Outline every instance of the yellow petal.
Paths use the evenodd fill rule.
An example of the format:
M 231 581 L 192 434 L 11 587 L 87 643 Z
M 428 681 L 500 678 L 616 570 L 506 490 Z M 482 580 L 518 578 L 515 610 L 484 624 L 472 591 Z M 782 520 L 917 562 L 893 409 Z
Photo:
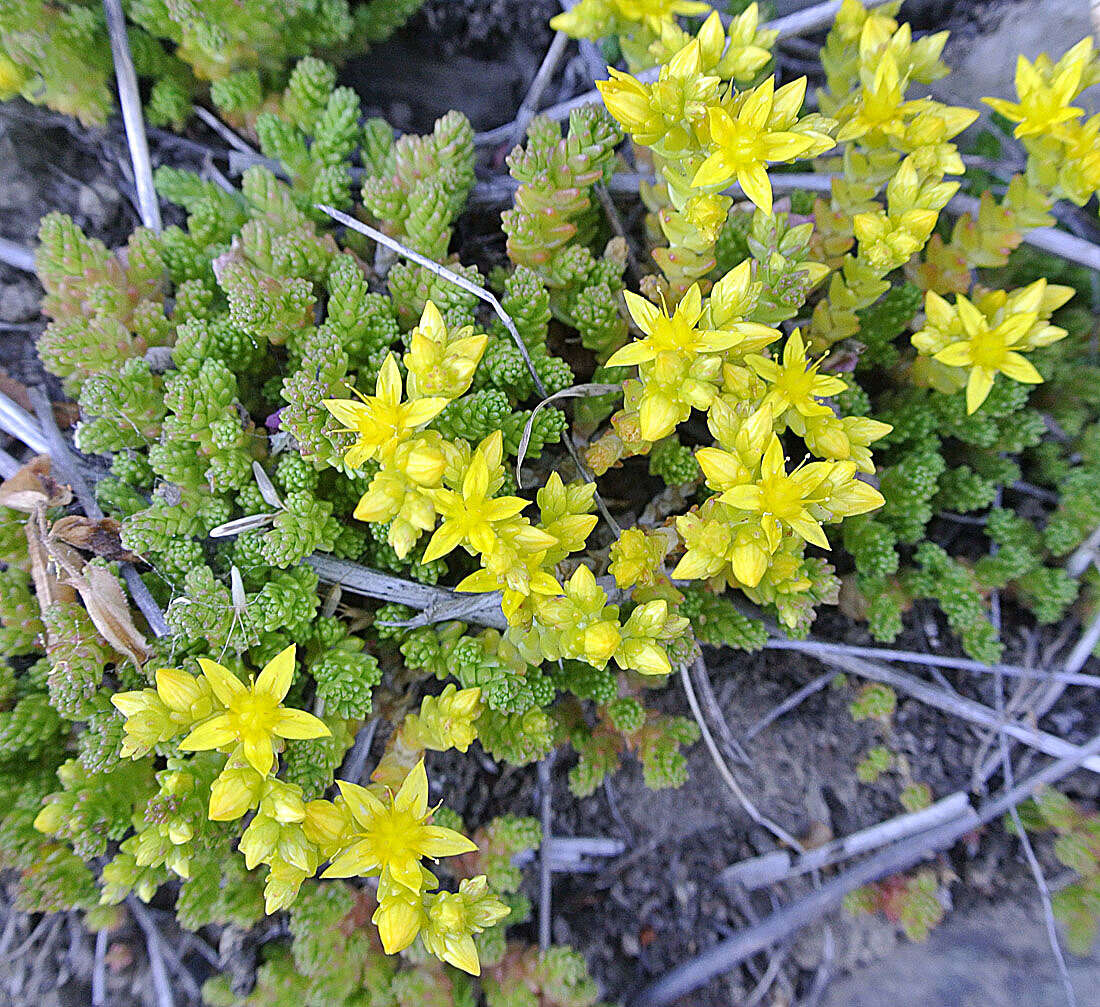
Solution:
M 434 533 L 425 550 L 422 562 L 431 562 L 448 554 L 452 551 L 463 541 L 464 535 L 461 525 L 453 521 L 445 521 Z
M 422 920 L 422 914 L 418 906 L 402 898 L 385 899 L 372 916 L 372 921 L 377 926 L 380 939 L 386 954 L 396 954 L 410 946 L 419 932 Z
M 1043 378 L 1036 368 L 1023 356 L 1016 352 L 1008 352 L 999 368 L 1002 373 L 1016 381 L 1031 384 L 1042 383 Z
M 255 770 L 265 777 L 270 773 L 274 763 L 274 755 L 270 737 L 265 733 L 246 736 L 242 742 L 243 753 L 246 759 Z
M 227 715 L 223 714 L 211 719 L 193 729 L 180 744 L 181 751 L 200 751 L 214 749 L 230 743 L 236 740 L 236 734 Z
M 423 759 L 422 758 L 406 777 L 394 798 L 394 807 L 401 811 L 410 811 L 418 818 L 422 818 L 427 814 L 428 798 L 428 783 Z
M 476 945 L 471 935 L 463 934 L 457 937 L 451 935 L 443 947 L 443 960 L 468 974 L 480 976 L 480 965 Z
M 338 855 L 321 875 L 322 879 L 339 878 L 347 878 L 369 874 L 381 866 L 380 861 L 373 851 L 373 844 L 366 840 L 360 840 Z
M 808 542 L 824 549 L 829 549 L 830 545 L 819 523 L 812 519 L 804 510 L 801 514 L 788 518 L 787 522 L 793 530 Z
M 254 688 L 254 693 L 269 696 L 277 702 L 282 702 L 288 692 L 294 673 L 296 644 L 291 644 L 279 653 L 266 664 L 257 679 Z
M 767 214 L 772 211 L 772 188 L 763 164 L 757 163 L 738 171 L 736 177 L 746 197 Z
M 163 668 L 156 671 L 156 682 L 157 692 L 163 701 L 172 709 L 180 712 L 185 711 L 195 702 L 199 695 L 199 690 L 195 679 L 192 675 L 177 669 Z
M 469 839 L 456 831 L 439 826 L 424 826 L 421 830 L 421 838 L 418 844 L 419 850 L 424 856 L 434 858 L 459 855 L 464 853 L 476 851 L 479 847 Z
M 628 290 L 623 293 L 628 309 L 632 317 L 641 330 L 648 335 L 652 334 L 652 330 L 655 323 L 660 317 L 660 311 L 657 306 L 647 299 Z
M 215 662 L 205 658 L 198 658 L 198 662 L 216 697 L 224 706 L 228 706 L 234 697 L 244 692 L 246 688 L 242 682 L 226 668 Z
M 273 733 L 280 737 L 288 739 L 301 740 L 331 736 L 331 731 L 319 718 L 305 711 L 290 709 L 282 709 L 277 712 L 275 721 L 272 727 Z
M 364 828 L 369 828 L 376 817 L 385 813 L 386 809 L 384 804 L 372 793 L 367 789 L 357 784 L 337 779 L 336 782 L 353 818 Z
M 442 397 L 432 397 L 412 401 L 403 406 L 403 420 L 406 425 L 412 427 L 419 426 L 428 422 L 436 416 L 449 404 L 450 400 Z
M 730 168 L 725 153 L 720 150 L 708 156 L 699 167 L 692 179 L 691 185 L 696 188 L 727 184 L 734 176 L 734 172 Z
M 991 390 L 994 378 L 992 373 L 980 367 L 976 367 L 971 370 L 966 390 L 967 412 L 972 415 L 985 400 Z
M 352 430 L 358 430 L 362 424 L 369 422 L 370 416 L 369 409 L 362 403 L 352 399 L 324 399 L 322 404 L 334 417 L 346 427 Z
M 762 495 L 760 487 L 754 484 L 746 484 L 732 487 L 724 492 L 718 499 L 723 503 L 742 510 L 755 511 L 759 510 L 762 504 Z
M 610 367 L 627 366 L 635 366 L 652 360 L 656 355 L 656 350 L 645 341 L 635 341 L 617 349 L 607 361 L 606 366 Z

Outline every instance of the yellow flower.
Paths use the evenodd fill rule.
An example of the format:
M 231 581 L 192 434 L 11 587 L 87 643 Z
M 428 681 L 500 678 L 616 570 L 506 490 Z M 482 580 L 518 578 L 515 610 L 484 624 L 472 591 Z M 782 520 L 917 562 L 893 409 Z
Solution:
M 438 396 L 450 400 L 458 399 L 470 386 L 474 373 L 488 343 L 488 335 L 474 335 L 472 326 L 467 326 L 450 334 L 441 314 L 432 301 L 427 300 L 419 323 L 410 334 L 410 348 L 403 358 L 408 372 L 407 392 L 410 399 Z
M 709 12 L 711 8 L 710 4 L 696 0 L 611 0 L 616 12 L 623 20 L 643 23 L 656 33 L 660 32 L 662 24 L 674 20 L 677 15 L 692 16 Z
M 237 743 L 241 744 L 245 760 L 263 776 L 268 776 L 274 763 L 275 738 L 308 739 L 331 736 L 328 727 L 316 717 L 304 711 L 283 708 L 281 704 L 289 689 L 294 672 L 295 648 L 292 644 L 273 658 L 247 686 L 226 668 L 209 659 L 199 658 L 200 667 L 214 694 L 226 710 L 196 727 L 179 745 L 183 751 L 197 751 L 220 748 Z
M 402 403 L 402 381 L 395 357 L 389 353 L 377 377 L 375 397 L 360 396 L 361 402 L 345 399 L 327 399 L 322 402 L 326 409 L 351 432 L 358 434 L 357 443 L 345 454 L 344 461 L 350 468 L 358 468 L 366 461 L 376 458 L 386 459 L 420 427 L 432 420 L 448 403 L 448 399 L 440 397 L 422 398 Z
M 510 909 L 488 888 L 486 876 L 480 875 L 474 878 L 460 880 L 458 893 L 441 892 L 427 896 L 424 905 L 426 916 L 421 934 L 426 949 L 441 960 L 472 975 L 480 975 L 480 964 L 473 936 L 498 923 L 509 915 Z
M 806 508 L 822 499 L 822 494 L 816 492 L 832 468 L 832 462 L 815 462 L 799 466 L 792 473 L 787 473 L 781 443 L 774 433 L 762 458 L 759 479 L 754 483 L 732 487 L 721 494 L 720 501 L 737 509 L 757 513 L 772 552 L 779 548 L 784 526 L 814 545 L 829 549 L 829 544 L 820 524 Z
M 137 758 L 147 754 L 155 745 L 167 741 L 191 727 L 195 723 L 211 715 L 214 708 L 214 697 L 208 684 L 204 681 L 177 669 L 164 668 L 156 671 L 156 688 L 114 694 L 111 699 L 112 704 L 126 717 L 121 756 Z
M 696 327 L 703 316 L 701 293 L 696 283 L 687 290 L 672 315 L 643 298 L 628 291 L 624 295 L 632 317 L 646 337 L 618 349 L 607 362 L 608 366 L 641 365 L 644 386 L 639 407 L 639 426 L 642 439 L 654 441 L 670 434 L 679 422 L 685 421 L 693 408 L 707 409 L 714 400 L 721 374 L 721 358 L 717 355 L 765 332 L 770 338 L 774 330 L 756 323 L 730 322 L 726 328 L 701 330 Z
M 818 374 L 821 361 L 809 362 L 801 332 L 796 328 L 791 334 L 784 347 L 781 363 L 758 355 L 750 355 L 745 358 L 748 365 L 770 384 L 763 404 L 770 406 L 773 415 L 779 419 L 789 409 L 794 409 L 804 417 L 820 415 L 831 411 L 817 399 L 838 395 L 848 387 L 839 377 Z
M 1012 314 L 992 328 L 989 319 L 963 295 L 957 295 L 955 309 L 964 337 L 934 354 L 934 359 L 950 366 L 966 367 L 970 369 L 966 390 L 967 412 L 971 415 L 984 402 L 998 373 L 1022 383 L 1035 384 L 1043 382 L 1042 376 L 1018 350 L 1038 317 L 1037 312 L 1029 311 Z
M 786 85 L 777 93 L 773 76 L 757 87 L 745 93 L 739 107 L 732 113 L 719 105 L 708 108 L 708 119 L 712 152 L 697 170 L 691 184 L 696 187 L 725 186 L 736 179 L 747 197 L 765 212 L 770 214 L 772 206 L 772 190 L 765 167 L 768 162 L 788 161 L 806 154 L 819 144 L 814 136 L 783 130 L 772 130 L 769 125 L 776 99 L 787 101 L 792 94 L 804 94 L 806 82 L 804 78 Z
M 530 502 L 515 496 L 493 497 L 488 496 L 493 475 L 500 465 L 503 450 L 502 433 L 498 430 L 481 442 L 472 457 L 461 482 L 461 492 L 443 488 L 432 491 L 432 499 L 443 521 L 429 542 L 422 562 L 430 562 L 448 554 L 461 544 L 467 543 L 476 551 L 484 554 L 492 552 L 497 543 L 498 526 L 516 517 Z
M 1086 38 L 1072 48 L 1060 61 L 1056 72 L 1050 75 L 1050 79 L 1040 72 L 1038 59 L 1034 65 L 1021 55 L 1017 59 L 1015 82 L 1018 101 L 1014 103 L 1004 99 L 986 97 L 981 100 L 1009 120 L 1018 123 L 1013 134 L 1017 137 L 1046 133 L 1061 123 L 1075 119 L 1083 110 L 1069 104 L 1079 92 L 1083 73 L 1091 59 L 1092 39 Z
M 353 820 L 349 835 L 350 843 L 333 861 L 323 874 L 322 878 L 342 878 L 386 872 L 389 878 L 415 894 L 421 891 L 423 880 L 421 859 L 457 855 L 477 850 L 476 844 L 454 830 L 428 824 L 428 783 L 422 759 L 410 772 L 395 795 L 391 792 L 383 802 L 366 788 L 341 780 L 336 781 Z

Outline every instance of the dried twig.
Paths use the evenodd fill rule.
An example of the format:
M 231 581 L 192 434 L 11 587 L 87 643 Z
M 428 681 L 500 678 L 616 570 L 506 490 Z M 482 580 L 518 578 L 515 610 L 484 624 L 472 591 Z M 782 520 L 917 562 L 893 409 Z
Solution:
M 874 850 L 970 814 L 976 818 L 966 793 L 960 790 L 921 810 L 896 816 L 874 826 L 828 842 L 807 852 L 795 861 L 786 850 L 778 850 L 745 860 L 724 869 L 717 877 L 724 884 L 738 884 L 750 891 L 788 880 Z
M 702 713 L 692 682 L 688 666 L 683 666 L 680 671 L 680 678 L 694 717 L 699 726 L 704 742 L 718 772 L 737 800 L 753 821 L 768 831 L 781 843 L 791 847 L 801 853 L 805 852 L 801 843 L 792 835 L 759 811 L 740 785 L 729 768 L 718 747 Z M 701 659 L 696 664 L 697 669 Z
M 0 449 L 0 477 L 7 479 L 12 477 L 19 471 L 22 466 L 15 458 L 6 451 Z
M 49 444 L 33 417 L 6 395 L 0 391 L 0 428 L 29 447 L 38 454 L 48 454 Z
M 721 744 L 725 751 L 726 758 L 747 765 L 751 764 L 751 759 L 730 728 L 725 714 L 722 710 L 714 693 L 709 673 L 704 659 L 701 655 L 694 664 L 695 675 L 693 680 L 706 712 L 713 722 Z
M 155 924 L 146 909 L 136 897 L 129 895 L 126 900 L 127 905 L 139 926 L 144 933 L 155 994 L 157 998 L 157 1007 L 174 1007 L 175 1003 L 164 960 L 160 935 Z
M 18 270 L 32 274 L 36 272 L 34 252 L 27 248 L 15 242 L 5 238 L 0 238 L 0 261 Z
M 59 473 L 69 484 L 88 517 L 98 520 L 105 517 L 55 421 L 51 402 L 42 388 L 35 386 L 28 390 L 48 446 L 48 452 Z M 169 635 L 170 631 L 164 615 L 149 590 L 131 563 L 121 563 L 120 568 L 135 604 L 141 611 L 154 635 L 161 638 Z
M 798 706 L 810 696 L 826 687 L 837 675 L 832 672 L 827 672 L 812 680 L 766 714 L 754 723 L 744 734 L 744 741 L 748 742 L 778 719 Z
M 593 187 L 596 196 L 603 209 L 613 233 L 622 240 L 625 246 L 627 259 L 627 270 L 635 286 L 640 285 L 642 277 L 641 269 L 622 220 L 609 190 L 603 182 L 599 182 Z
M 1003 720 L 996 711 L 978 702 L 946 691 L 905 673 L 849 655 L 840 653 L 822 653 L 817 655 L 818 660 L 844 669 L 862 677 L 881 682 L 899 690 L 926 704 L 985 728 L 1001 729 L 1018 741 L 1049 755 L 1070 758 L 1081 751 L 1078 747 L 1056 736 L 1016 722 Z M 1091 756 L 1082 760 L 1082 766 L 1100 774 L 1100 757 Z
M 106 1003 L 106 962 L 105 958 L 108 940 L 108 931 L 106 927 L 102 927 L 96 935 L 93 968 L 91 986 L 91 999 L 92 1007 L 103 1007 Z
M 538 929 L 540 949 L 545 952 L 549 949 L 552 939 L 552 868 L 551 859 L 552 821 L 552 769 L 555 752 L 552 751 L 538 763 L 537 770 L 541 840 L 539 868 L 539 906 Z
M 323 581 L 339 584 L 367 597 L 402 604 L 423 611 L 424 620 L 410 620 L 408 625 L 426 625 L 434 622 L 458 619 L 498 629 L 508 628 L 500 605 L 501 597 L 499 592 L 472 594 L 461 594 L 445 588 L 432 587 L 382 573 L 327 554 L 313 554 L 305 559 Z
M 554 37 L 535 76 L 506 137 L 513 144 L 521 142 L 529 124 L 536 114 L 543 95 L 561 61 L 569 42 L 568 36 L 561 32 L 557 32 Z
M 362 778 L 365 767 L 378 726 L 380 720 L 376 717 L 370 720 L 359 729 L 353 746 L 347 754 L 339 771 L 341 779 L 358 784 Z
M 240 153 L 260 157 L 257 151 L 215 115 L 201 105 L 195 104 L 193 110 L 196 116 L 233 148 Z
M 697 957 L 680 965 L 642 991 L 629 1007 L 664 1007 L 760 951 L 787 937 L 840 903 L 850 891 L 906 869 L 929 854 L 949 847 L 977 824 L 987 824 L 1032 795 L 1039 787 L 1055 783 L 1100 753 L 1099 734 L 1071 755 L 1057 760 L 995 799 L 988 801 L 978 810 L 976 823 L 969 815 L 892 845 L 761 921 L 712 947 Z
M 991 665 L 972 659 L 877 647 L 870 647 L 813 640 L 796 640 L 774 637 L 768 639 L 764 645 L 765 649 L 782 650 L 793 650 L 815 655 L 824 653 L 845 654 L 866 658 L 962 670 L 980 673 L 1001 673 L 1009 677 L 1061 682 L 1068 684 L 1100 687 L 1100 676 L 1063 671 L 1049 671 L 1015 665 L 999 664 Z
M 1064 955 L 1061 948 L 1049 887 L 1016 807 L 1012 807 L 1009 812 L 1030 869 L 1036 882 L 1040 898 L 1049 943 L 1058 968 L 1067 1002 L 1071 1007 L 1076 1007 L 1077 1000 Z M 1010 789 L 1015 782 L 1006 735 L 1002 729 L 999 733 L 999 744 L 1005 786 Z M 996 682 L 996 710 L 1004 717 L 1004 677 L 998 674 Z
M 159 232 L 162 227 L 159 205 L 155 189 L 136 73 L 130 51 L 123 9 L 121 0 L 103 0 L 123 119 L 129 147 L 142 222 L 146 227 Z

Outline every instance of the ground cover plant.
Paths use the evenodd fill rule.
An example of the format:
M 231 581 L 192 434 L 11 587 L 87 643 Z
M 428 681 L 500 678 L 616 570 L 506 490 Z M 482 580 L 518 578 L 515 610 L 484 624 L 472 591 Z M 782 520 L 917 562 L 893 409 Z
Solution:
M 843 2 L 820 53 L 824 85 L 808 103 L 806 78 L 776 79 L 775 38 L 753 3 L 724 18 L 703 3 L 582 0 L 552 26 L 624 60 L 564 122 L 536 115 L 510 153 L 499 257 L 483 269 L 464 258 L 454 235 L 479 194 L 477 140 L 465 116 L 452 111 L 422 135 L 395 135 L 321 57 L 404 19 L 416 4 L 362 4 L 302 4 L 268 39 L 226 44 L 263 11 L 131 4 L 134 52 L 166 61 L 150 99 L 154 121 L 182 123 L 205 78 L 214 108 L 257 149 L 238 181 L 161 165 L 155 190 L 179 221 L 110 249 L 59 210 L 41 219 L 35 263 L 48 324 L 36 343 L 41 364 L 80 409 L 70 448 L 49 410 L 3 413 L 36 452 L 0 486 L 3 665 L 0 669 L 0 864 L 15 872 L 22 912 L 79 911 L 90 929 L 111 929 L 130 905 L 168 905 L 183 928 L 251 928 L 285 915 L 289 938 L 270 942 L 253 987 L 217 974 L 203 988 L 209 1004 L 594 1005 L 600 994 L 577 950 L 535 944 L 519 860 L 540 845 L 541 822 L 512 812 L 465 822 L 432 768 L 483 756 L 516 767 L 568 756 L 570 790 L 584 798 L 632 759 L 652 789 L 689 786 L 685 750 L 707 729 L 690 686 L 703 646 L 805 645 L 819 613 L 835 609 L 887 645 L 919 614 L 937 613 L 972 665 L 1002 666 L 1004 611 L 1026 628 L 1092 620 L 1098 580 L 1091 553 L 1100 521 L 1095 273 L 1023 240 L 1095 201 L 1100 185 L 1099 121 L 1073 103 L 1100 75 L 1093 41 L 1018 64 L 1015 95 L 989 97 L 992 121 L 931 98 L 947 33 L 914 37 L 893 4 Z M 97 52 L 104 74 L 74 93 L 17 23 L 27 5 L 0 9 L 7 89 L 93 121 L 108 114 L 106 31 L 91 6 L 43 5 Z M 1050 790 L 1013 821 L 1018 836 L 1056 831 L 1058 859 L 1082 876 L 1055 904 L 1079 950 L 1094 933 L 1095 819 Z M 894 778 L 897 812 L 920 813 L 937 798 L 894 745 L 897 677 L 858 689 L 850 713 L 880 735 L 853 769 L 864 782 Z M 858 889 L 849 906 L 887 913 L 919 937 L 943 916 L 935 873 L 927 869 Z M 659 691 L 677 676 L 689 690 L 694 717 L 667 712 Z M 611 192 L 645 205 L 638 228 L 623 228 Z M 1045 734 L 1048 755 L 1091 753 Z M 765 820 L 779 841 L 804 854 L 801 843 Z

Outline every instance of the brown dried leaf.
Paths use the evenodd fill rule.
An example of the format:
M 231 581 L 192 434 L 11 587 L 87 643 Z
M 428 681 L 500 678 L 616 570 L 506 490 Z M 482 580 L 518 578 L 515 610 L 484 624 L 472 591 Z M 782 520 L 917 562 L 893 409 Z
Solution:
M 76 588 L 93 622 L 100 633 L 114 649 L 129 657 L 139 669 L 152 654 L 146 640 L 133 623 L 129 606 L 116 577 L 104 567 L 89 564 L 84 567 L 83 576 L 69 579 L 70 584 Z
M 79 549 L 92 552 L 97 556 L 114 561 L 134 561 L 138 558 L 122 546 L 120 538 L 120 523 L 116 520 L 107 516 L 97 520 L 80 515 L 69 515 L 55 522 L 50 531 L 50 538 L 54 541 L 60 540 Z
M 25 527 L 30 561 L 30 571 L 35 589 L 35 594 L 41 610 L 44 615 L 47 608 L 54 604 L 75 601 L 76 593 L 69 585 L 61 583 L 50 570 L 48 565 L 49 555 L 33 521 L 29 521 Z
M 40 507 L 46 508 L 68 504 L 72 499 L 72 491 L 68 485 L 57 482 L 52 475 L 50 459 L 47 455 L 38 455 L 7 480 L 0 483 L 0 505 L 31 514 Z

